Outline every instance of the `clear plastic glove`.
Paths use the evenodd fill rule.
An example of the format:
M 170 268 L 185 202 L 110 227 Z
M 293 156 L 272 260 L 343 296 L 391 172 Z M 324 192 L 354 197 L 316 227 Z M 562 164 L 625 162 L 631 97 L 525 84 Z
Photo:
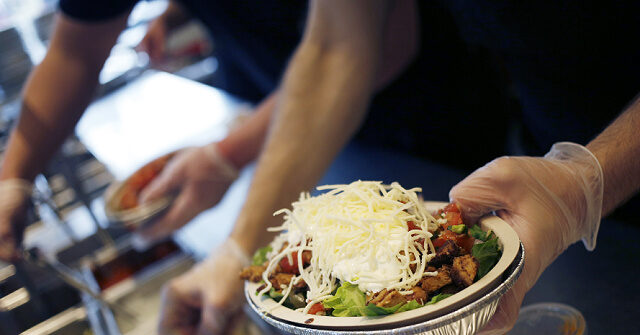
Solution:
M 505 157 L 496 159 L 473 173 L 453 188 L 450 193 L 451 200 L 459 203 L 467 219 L 474 222 L 482 215 L 494 212 L 515 229 L 524 245 L 526 253 L 523 272 L 513 288 L 502 297 L 496 314 L 481 334 L 503 334 L 513 327 L 525 294 L 532 287 L 546 267 L 570 245 L 581 239 L 588 250 L 594 250 L 601 216 L 603 189 L 603 174 L 599 163 L 594 155 L 585 147 L 572 143 L 564 142 L 555 144 L 549 153 L 542 158 L 526 157 Z
M 215 205 L 220 201 L 230 185 L 238 177 L 238 171 L 223 157 L 219 154 L 216 142 L 205 146 L 182 149 L 169 161 L 159 176 L 152 181 L 141 193 L 141 202 L 147 202 L 171 194 L 177 194 L 166 214 L 151 223 L 137 230 L 138 244 L 147 244 L 162 239 L 184 225 L 201 212 Z
M 160 315 L 159 334 L 178 334 L 185 335 L 190 334 L 209 335 L 224 334 L 229 320 L 244 302 L 244 298 L 242 292 L 243 282 L 239 277 L 242 268 L 250 264 L 250 259 L 244 250 L 232 239 L 228 240 L 214 250 L 208 258 L 185 274 L 171 281 L 163 290 L 163 305 Z
M 18 250 L 21 244 L 25 226 L 26 212 L 28 205 L 28 199 L 30 198 L 32 190 L 32 184 L 26 180 L 16 179 L 0 180 L 0 259 L 7 261 L 14 261 L 18 259 L 20 254 Z

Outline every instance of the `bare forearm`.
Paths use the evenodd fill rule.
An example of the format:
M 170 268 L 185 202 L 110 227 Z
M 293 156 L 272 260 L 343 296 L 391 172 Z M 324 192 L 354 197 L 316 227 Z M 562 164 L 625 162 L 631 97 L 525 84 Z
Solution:
M 602 214 L 607 215 L 640 189 L 640 137 L 638 133 L 640 129 L 640 98 L 636 98 L 626 111 L 621 115 L 597 137 L 586 146 L 596 156 L 602 167 L 604 176 L 604 190 Z
M 15 130 L 11 136 L 6 154 L 6 161 L 3 165 L 1 175 L 3 179 L 9 177 L 18 177 L 30 180 L 43 169 L 44 165 L 66 137 L 70 134 L 77 120 L 88 103 L 93 93 L 97 80 L 97 75 L 72 67 L 55 67 L 47 65 L 52 60 L 48 57 L 33 72 L 26 87 L 19 121 Z M 58 94 L 61 92 L 76 92 L 72 95 Z
M 340 101 L 341 90 L 348 87 L 349 78 L 359 78 L 353 73 L 343 72 L 344 77 L 340 79 L 341 86 L 333 85 L 335 81 L 324 78 L 328 64 L 318 66 L 317 60 L 313 59 L 314 66 L 310 63 L 296 70 L 285 80 L 279 113 L 276 117 L 252 184 L 251 191 L 234 232 L 241 235 L 246 242 L 257 241 L 265 232 L 264 228 L 275 223 L 270 214 L 279 208 L 286 207 L 300 192 L 313 186 L 334 157 L 358 126 L 366 106 L 366 95 L 371 87 L 363 88 L 357 95 L 361 96 L 356 102 L 348 101 Z M 305 78 L 315 78 L 314 94 L 305 96 L 301 92 L 313 84 Z M 298 76 L 295 71 L 303 71 L 311 76 Z M 263 223 L 257 226 L 254 223 Z
M 276 100 L 279 93 L 275 91 L 268 96 L 265 100 L 258 105 L 254 114 L 239 127 L 231 132 L 228 136 L 217 144 L 221 154 L 225 157 L 237 168 L 241 168 L 255 159 L 259 154 L 264 144 L 271 117 L 275 108 Z
M 380 57 L 378 52 L 380 45 L 377 40 L 365 42 L 370 44 L 363 46 L 365 53 L 356 45 L 341 42 L 326 44 L 307 35 L 307 39 L 297 51 L 285 76 L 273 121 L 263 153 L 260 158 L 247 200 L 231 235 L 249 251 L 268 240 L 265 229 L 278 221 L 271 216 L 275 210 L 286 207 L 303 191 L 308 190 L 317 182 L 337 153 L 349 139 L 360 124 L 373 90 Z M 378 31 L 370 28 L 369 33 L 375 36 Z
M 43 169 L 46 163 L 64 140 L 72 131 L 76 122 L 90 101 L 97 83 L 98 74 L 119 32 L 125 24 L 127 16 L 123 16 L 110 22 L 90 25 L 75 22 L 65 18 L 60 18 L 53 36 L 50 48 L 42 63 L 35 68 L 25 86 L 21 114 L 17 125 L 10 138 L 0 172 L 0 179 L 19 178 L 31 180 Z

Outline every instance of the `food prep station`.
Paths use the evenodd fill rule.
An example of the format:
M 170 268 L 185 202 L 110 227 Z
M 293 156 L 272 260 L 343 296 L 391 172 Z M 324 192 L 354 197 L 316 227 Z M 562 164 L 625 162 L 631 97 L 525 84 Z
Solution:
M 77 244 L 58 253 L 58 258 L 63 259 L 69 269 L 73 269 L 75 275 L 111 305 L 104 305 L 88 294 L 79 292 L 59 277 L 44 269 L 27 262 L 20 264 L 5 266 L 2 270 L 2 279 L 0 286 L 3 323 L 0 327 L 0 334 L 148 334 L 155 332 L 157 314 L 161 301 L 161 287 L 168 280 L 188 270 L 194 264 L 194 259 L 171 240 L 160 243 L 142 252 L 136 251 L 130 247 L 127 235 L 122 235 L 119 239 L 115 239 L 115 245 L 103 247 L 93 250 L 82 250 L 93 243 Z M 81 257 L 69 257 L 69 255 L 81 255 Z
M 169 64 L 169 74 L 148 69 L 148 65 L 132 49 L 145 32 L 145 23 L 164 9 L 166 1 L 143 1 L 133 13 L 128 28 L 121 37 L 100 77 L 101 85 L 98 96 L 78 125 L 75 135 L 69 139 L 48 170 L 36 180 L 32 223 L 25 243 L 28 248 L 39 246 L 47 256 L 72 269 L 74 276 L 107 301 L 109 305 L 101 304 L 91 295 L 78 291 L 50 271 L 26 262 L 13 265 L 0 262 L 0 335 L 29 334 L 154 334 L 161 301 L 161 288 L 170 279 L 188 270 L 196 261 L 201 259 L 227 235 L 248 189 L 253 167 L 246 168 L 218 207 L 201 214 L 172 238 L 144 251 L 137 251 L 132 247 L 130 231 L 109 224 L 104 214 L 104 191 L 115 180 L 122 180 L 138 167 L 155 157 L 187 145 L 198 145 L 222 138 L 245 106 L 220 90 L 197 83 L 206 81 L 216 69 L 216 58 L 200 55 Z M 632 334 L 640 333 L 635 310 L 637 301 L 632 294 L 640 289 L 637 283 L 620 282 L 620 278 L 637 278 L 640 274 L 636 261 L 640 256 L 640 245 L 636 242 L 640 227 L 627 219 L 605 219 L 602 224 L 596 251 L 588 254 L 580 244 L 573 245 L 552 264 L 525 298 L 524 305 L 550 301 L 570 304 L 582 312 L 586 320 L 589 334 L 611 333 Z M 425 199 L 447 201 L 449 189 L 470 172 L 454 169 L 428 160 L 352 142 L 339 156 L 319 184 L 344 183 L 359 179 L 392 181 L 390 175 L 403 185 L 422 186 Z M 19 110 L 19 91 L 33 65 L 38 62 L 50 34 L 56 0 L 30 0 L 18 3 L 38 3 L 32 22 L 30 43 L 23 43 L 24 28 L 14 26 L 0 14 L 0 160 L 11 128 Z M 231 334 L 280 334 L 245 305 L 245 313 L 235 321 Z M 154 127 L 139 127 L 151 117 L 157 121 Z M 178 122 L 175 117 L 176 109 L 185 115 Z M 608 270 L 594 273 L 593 268 Z M 214 229 L 209 222 L 219 223 Z

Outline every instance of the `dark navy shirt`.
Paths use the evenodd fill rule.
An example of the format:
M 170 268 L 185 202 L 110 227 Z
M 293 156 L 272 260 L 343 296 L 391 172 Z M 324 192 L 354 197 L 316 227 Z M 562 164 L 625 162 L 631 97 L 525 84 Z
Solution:
M 543 154 L 553 142 L 565 140 L 585 144 L 607 125 L 640 90 L 640 10 L 638 1 L 507 0 L 443 1 L 418 1 L 421 29 L 419 55 L 398 78 L 375 96 L 358 138 L 377 145 L 400 149 L 472 169 L 505 152 L 505 138 L 510 124 L 521 124 L 528 154 Z M 306 1 L 178 0 L 209 28 L 220 64 L 217 83 L 220 87 L 245 99 L 256 102 L 276 88 L 285 67 L 302 34 L 306 13 Z M 108 1 L 60 0 L 60 8 L 68 15 L 80 20 L 104 20 L 124 12 L 135 4 L 138 0 L 114 0 Z

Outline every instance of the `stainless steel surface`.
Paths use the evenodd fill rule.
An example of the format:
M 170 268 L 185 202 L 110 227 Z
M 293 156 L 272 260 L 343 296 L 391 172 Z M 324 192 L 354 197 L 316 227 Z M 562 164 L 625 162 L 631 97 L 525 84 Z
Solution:
M 486 295 L 466 306 L 455 311 L 439 317 L 415 324 L 399 326 L 392 329 L 343 330 L 323 329 L 302 326 L 274 318 L 267 314 L 261 313 L 256 305 L 251 300 L 247 295 L 247 299 L 252 310 L 268 323 L 282 331 L 288 333 L 308 335 L 315 334 L 365 335 L 387 335 L 392 334 L 396 335 L 413 334 L 444 335 L 471 335 L 479 331 L 490 319 L 494 314 L 500 298 L 512 287 L 518 278 L 523 268 L 525 255 L 524 246 L 520 243 L 520 252 L 504 275 L 504 281 Z M 251 294 L 245 290 L 245 295 Z
M 158 320 L 158 315 L 161 305 L 161 296 L 162 286 L 171 279 L 189 270 L 194 263 L 191 257 L 183 253 L 179 253 L 161 260 L 153 264 L 131 278 L 105 290 L 103 293 L 105 299 L 115 305 L 124 306 L 128 309 L 136 311 L 138 317 L 136 322 L 131 322 L 117 313 L 115 319 L 123 335 L 142 335 L 155 334 Z
M 86 312 L 84 307 L 73 307 L 21 333 L 21 335 L 31 335 L 78 334 L 82 334 L 82 331 L 90 329 L 89 325 L 86 320 Z
M 24 259 L 34 265 L 38 266 L 63 280 L 64 282 L 73 287 L 82 293 L 88 295 L 94 300 L 118 313 L 120 313 L 126 317 L 135 320 L 136 318 L 135 314 L 120 306 L 111 303 L 107 301 L 101 296 L 95 292 L 79 279 L 76 276 L 73 270 L 69 269 L 63 264 L 55 261 L 49 260 L 35 252 L 24 252 Z

